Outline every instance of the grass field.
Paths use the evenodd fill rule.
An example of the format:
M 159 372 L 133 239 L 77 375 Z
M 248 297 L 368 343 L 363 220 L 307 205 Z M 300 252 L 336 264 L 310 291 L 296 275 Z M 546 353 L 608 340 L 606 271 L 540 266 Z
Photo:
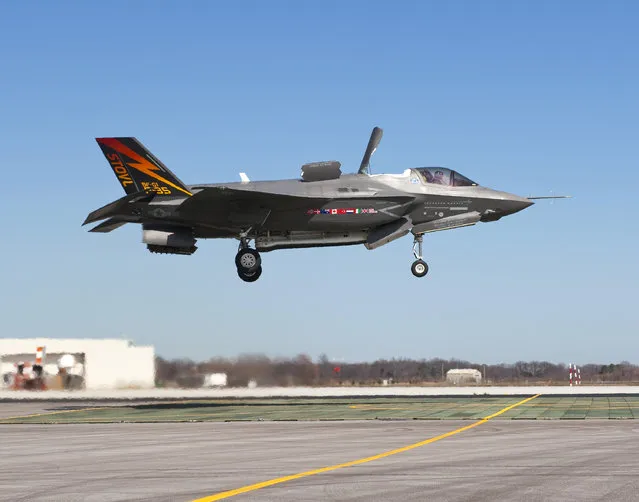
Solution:
M 121 406 L 103 406 L 87 408 L 66 405 L 50 404 L 46 412 L 0 419 L 0 424 L 15 423 L 90 423 L 145 422 L 298 420 L 315 420 L 420 419 L 427 420 L 466 419 L 473 420 L 480 419 L 518 401 L 522 397 L 488 397 L 466 398 L 443 397 L 439 398 L 353 398 L 325 399 L 209 400 L 162 402 Z M 625 397 L 546 397 L 542 396 L 501 415 L 499 419 L 631 419 L 639 417 L 639 396 Z

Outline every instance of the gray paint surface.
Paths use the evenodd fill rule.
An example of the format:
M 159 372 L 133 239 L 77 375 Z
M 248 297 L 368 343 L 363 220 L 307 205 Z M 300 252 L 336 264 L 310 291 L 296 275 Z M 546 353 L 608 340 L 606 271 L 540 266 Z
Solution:
M 467 421 L 421 422 L 393 422 L 233 423 L 78 425 L 51 426 L 0 426 L 3 467 L 0 471 L 0 500 L 73 501 L 189 500 L 268 479 L 365 457 L 429 438 L 471 423 Z M 271 501 L 332 500 L 433 500 L 438 501 L 547 500 L 635 500 L 639 489 L 638 427 L 634 421 L 491 421 L 473 429 L 410 451 L 366 464 L 296 480 L 228 499 Z
M 370 158 L 382 138 L 382 130 L 377 127 L 373 130 L 358 173 L 342 174 L 340 161 L 317 162 L 303 165 L 300 178 L 265 181 L 246 181 L 224 183 L 185 185 L 135 138 L 95 138 L 127 195 L 90 213 L 83 224 L 108 219 L 90 231 L 101 233 L 113 231 L 124 223 L 137 223 L 155 232 L 153 240 L 143 233 L 143 241 L 152 253 L 193 254 L 198 248 L 190 242 L 199 239 L 234 238 L 245 248 L 254 240 L 257 251 L 264 252 L 283 249 L 364 244 L 370 251 L 412 232 L 418 242 L 424 233 L 447 230 L 483 222 L 491 222 L 520 211 L 534 203 L 532 199 L 480 186 L 453 170 L 445 168 L 406 168 L 397 174 L 369 174 Z M 422 260 L 421 251 L 415 258 Z

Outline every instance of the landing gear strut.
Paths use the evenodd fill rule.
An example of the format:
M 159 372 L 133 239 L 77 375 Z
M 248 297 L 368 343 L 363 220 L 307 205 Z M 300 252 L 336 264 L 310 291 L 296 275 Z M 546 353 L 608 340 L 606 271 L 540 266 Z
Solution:
M 413 254 L 416 259 L 413 263 L 411 267 L 411 271 L 415 277 L 424 277 L 428 272 L 429 268 L 426 262 L 422 258 L 422 252 L 423 234 L 414 234 Z
M 237 269 L 238 276 L 245 282 L 255 282 L 261 275 L 262 271 L 260 254 L 255 250 L 249 247 L 249 239 L 244 236 L 240 238 L 240 243 L 237 254 L 235 258 L 235 262 Z

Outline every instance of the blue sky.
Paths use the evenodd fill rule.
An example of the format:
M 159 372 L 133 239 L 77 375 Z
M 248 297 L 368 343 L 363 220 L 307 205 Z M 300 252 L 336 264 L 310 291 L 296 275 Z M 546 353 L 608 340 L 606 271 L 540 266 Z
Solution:
M 1 70 L 0 159 L 3 174 L 0 319 L 3 337 L 129 337 L 139 344 L 154 344 L 160 356 L 202 359 L 252 352 L 283 356 L 305 353 L 350 361 L 397 357 L 455 357 L 491 363 L 538 359 L 568 362 L 639 361 L 636 194 L 639 118 L 638 4 L 634 2 L 529 1 L 439 2 L 78 2 L 4 2 L 0 7 Z M 239 281 L 233 264 L 235 241 L 202 241 L 193 257 L 150 255 L 142 243 L 139 226 L 126 226 L 108 235 L 90 234 L 80 226 L 87 213 L 123 194 L 93 138 L 103 136 L 136 136 L 187 183 L 234 181 L 243 170 L 253 179 L 295 178 L 304 162 L 339 159 L 345 172 L 356 171 L 374 125 L 384 128 L 384 138 L 372 161 L 373 172 L 399 172 L 408 167 L 444 164 L 483 185 L 524 195 L 573 194 L 573 199 L 541 203 L 498 222 L 428 235 L 424 246 L 431 273 L 421 281 L 410 274 L 412 241 L 407 237 L 374 251 L 356 247 L 264 253 L 264 274 L 254 285 Z

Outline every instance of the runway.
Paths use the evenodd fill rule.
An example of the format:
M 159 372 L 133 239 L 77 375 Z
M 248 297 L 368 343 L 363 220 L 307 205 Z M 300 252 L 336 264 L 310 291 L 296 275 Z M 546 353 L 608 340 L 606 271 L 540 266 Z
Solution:
M 0 500 L 49 501 L 209 501 L 221 499 L 253 501 L 354 501 L 421 500 L 448 501 L 536 500 L 633 500 L 639 491 L 639 446 L 639 424 L 633 420 L 508 420 L 503 417 L 536 402 L 537 398 L 523 403 L 516 399 L 489 420 L 398 420 L 284 421 L 137 423 L 94 423 L 20 424 L 0 425 L 3 467 L 0 471 Z M 11 403 L 15 406 L 31 406 L 21 411 L 48 413 L 49 407 L 60 413 L 60 404 L 32 403 Z M 247 486 L 247 493 L 232 491 Z

